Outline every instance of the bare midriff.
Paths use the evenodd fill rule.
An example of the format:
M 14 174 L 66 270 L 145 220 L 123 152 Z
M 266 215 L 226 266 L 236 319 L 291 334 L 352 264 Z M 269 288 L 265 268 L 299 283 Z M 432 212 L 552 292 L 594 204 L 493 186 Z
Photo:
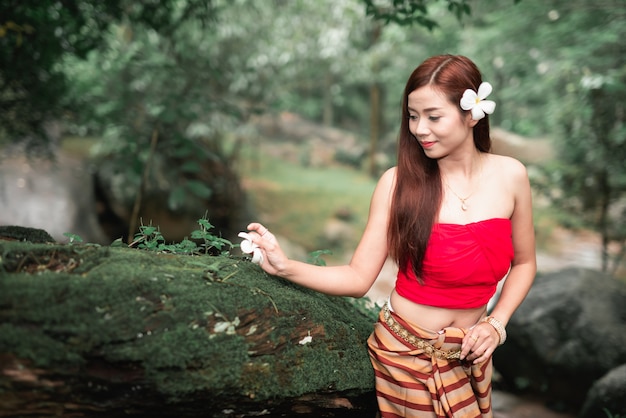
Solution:
M 487 305 L 476 308 L 466 309 L 450 309 L 418 304 L 403 297 L 394 290 L 391 294 L 390 299 L 393 310 L 401 317 L 407 321 L 426 329 L 437 332 L 447 327 L 453 327 L 469 329 L 481 320 L 486 314 Z

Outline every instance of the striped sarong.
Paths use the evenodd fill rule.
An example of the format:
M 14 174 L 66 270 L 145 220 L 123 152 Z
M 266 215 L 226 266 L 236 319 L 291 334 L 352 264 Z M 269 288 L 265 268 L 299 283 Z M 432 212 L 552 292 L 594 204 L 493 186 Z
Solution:
M 492 418 L 491 397 L 492 360 L 476 365 L 458 359 L 462 339 L 468 330 L 454 327 L 448 327 L 438 333 L 423 329 L 402 319 L 385 305 L 380 314 L 373 333 L 368 340 L 370 357 L 375 371 L 377 399 L 382 418 L 461 418 Z

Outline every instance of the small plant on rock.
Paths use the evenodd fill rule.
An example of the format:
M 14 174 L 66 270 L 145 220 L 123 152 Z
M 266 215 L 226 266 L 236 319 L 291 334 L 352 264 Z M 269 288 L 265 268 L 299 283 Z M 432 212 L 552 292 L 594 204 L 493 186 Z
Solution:
M 224 248 L 224 247 L 233 248 L 233 244 L 228 240 L 214 235 L 210 232 L 214 227 L 208 220 L 206 213 L 205 216 L 197 221 L 201 229 L 195 230 L 191 233 L 191 238 L 194 239 L 203 241 L 200 248 L 203 248 L 204 254 L 208 254 L 211 249 L 215 249 L 222 253 Z
M 198 220 L 200 229 L 192 231 L 191 236 L 192 240 L 185 238 L 179 243 L 167 244 L 158 227 L 150 225 L 140 225 L 140 232 L 135 235 L 133 240 L 128 246 L 151 251 L 172 253 L 179 254 L 208 254 L 213 248 L 222 254 L 228 254 L 230 249 L 235 246 L 227 239 L 213 235 L 211 231 L 214 227 L 208 220 L 206 216 Z M 194 240 L 202 241 L 199 246 Z

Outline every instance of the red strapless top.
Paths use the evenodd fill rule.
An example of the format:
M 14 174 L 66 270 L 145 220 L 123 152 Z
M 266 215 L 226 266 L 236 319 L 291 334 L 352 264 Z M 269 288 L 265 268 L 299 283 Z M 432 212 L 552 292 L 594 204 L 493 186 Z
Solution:
M 495 293 L 498 282 L 505 277 L 509 270 L 514 255 L 511 223 L 509 219 L 494 218 L 464 225 L 454 224 L 435 224 L 433 228 L 424 259 L 422 285 L 417 280 L 410 265 L 398 272 L 395 290 L 402 296 L 416 303 L 450 309 L 469 309 L 484 306 Z

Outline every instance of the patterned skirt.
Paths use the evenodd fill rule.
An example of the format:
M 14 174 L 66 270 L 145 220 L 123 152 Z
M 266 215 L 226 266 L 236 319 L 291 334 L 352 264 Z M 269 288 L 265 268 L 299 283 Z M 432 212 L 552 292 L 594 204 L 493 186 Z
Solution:
M 439 332 L 429 331 L 403 320 L 385 305 L 381 311 L 373 333 L 368 340 L 370 357 L 375 371 L 377 399 L 382 418 L 451 418 L 492 418 L 491 389 L 492 363 L 491 359 L 484 363 L 475 365 L 459 359 L 462 339 L 468 330 L 459 328 L 449 327 Z

